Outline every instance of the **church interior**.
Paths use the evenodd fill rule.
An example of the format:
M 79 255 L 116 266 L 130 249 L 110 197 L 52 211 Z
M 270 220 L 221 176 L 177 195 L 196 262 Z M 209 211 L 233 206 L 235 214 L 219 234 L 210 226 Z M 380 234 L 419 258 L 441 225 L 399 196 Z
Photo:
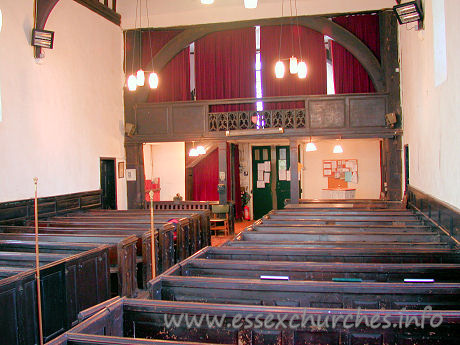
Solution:
M 460 333 L 460 135 L 460 70 L 455 37 L 460 28 L 458 0 L 174 0 L 0 0 L 0 147 L 0 315 L 1 345 L 179 344 L 457 344 Z

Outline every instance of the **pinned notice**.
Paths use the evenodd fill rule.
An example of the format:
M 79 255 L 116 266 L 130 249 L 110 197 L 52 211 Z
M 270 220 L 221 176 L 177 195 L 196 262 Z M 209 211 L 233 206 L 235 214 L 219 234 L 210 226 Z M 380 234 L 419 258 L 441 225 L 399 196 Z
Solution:
M 257 183 L 257 188 L 265 188 L 265 183 L 262 179 L 262 181 L 258 180 Z
M 264 182 L 266 183 L 270 183 L 270 172 L 265 172 L 264 175 Z

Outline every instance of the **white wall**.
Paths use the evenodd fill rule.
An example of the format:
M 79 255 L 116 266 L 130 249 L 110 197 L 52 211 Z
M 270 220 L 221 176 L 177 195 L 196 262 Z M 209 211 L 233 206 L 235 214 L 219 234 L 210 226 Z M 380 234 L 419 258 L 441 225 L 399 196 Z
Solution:
M 144 144 L 143 150 L 144 152 L 144 164 L 145 178 L 149 180 L 153 178 L 160 177 L 160 199 L 165 201 L 170 200 L 178 193 L 185 199 L 185 142 L 169 142 L 163 143 Z M 153 177 L 152 174 L 152 152 L 153 154 Z
M 243 0 L 217 0 L 211 5 L 202 5 L 199 0 L 179 0 L 169 1 L 147 0 L 149 12 L 149 22 L 151 27 L 167 27 L 185 25 L 236 21 L 280 17 L 281 13 L 281 0 L 259 0 L 257 9 L 245 9 Z M 325 1 L 311 0 L 297 0 L 297 15 L 311 15 L 333 13 L 342 13 L 375 10 L 392 7 L 396 4 L 394 0 L 329 0 Z M 145 6 L 143 1 L 142 19 L 138 19 L 135 27 L 136 10 L 132 0 L 125 0 L 117 2 L 117 7 L 122 16 L 122 28 L 128 29 L 141 26 L 147 28 L 147 20 Z M 287 16 L 289 12 L 289 1 L 284 1 L 284 15 Z
M 403 117 L 404 121 L 404 130 L 403 143 L 409 145 L 410 166 L 410 184 L 419 189 L 458 208 L 460 207 L 460 75 L 458 35 L 460 31 L 460 22 L 457 17 L 460 12 L 460 0 L 427 0 L 424 2 L 425 14 L 425 29 L 421 31 L 413 30 L 413 23 L 406 26 L 400 26 L 400 49 Z M 442 13 L 436 13 L 437 25 L 433 26 L 433 1 L 435 1 L 435 7 L 441 9 L 444 1 L 445 12 L 445 39 L 447 46 L 442 45 L 443 36 L 442 27 Z M 447 70 L 447 79 L 443 78 L 443 69 Z M 446 53 L 446 60 L 443 59 L 443 46 Z M 438 48 L 435 55 L 434 46 Z M 438 70 L 435 74 L 435 64 Z
M 55 31 L 55 44 L 53 50 L 46 50 L 44 59 L 35 62 L 30 40 L 33 23 L 34 0 L 0 1 L 3 18 L 3 27 L 0 36 L 0 78 L 3 117 L 0 126 L 0 202 L 29 198 L 33 197 L 33 176 L 39 177 L 39 197 L 100 189 L 99 157 L 115 157 L 119 160 L 125 160 L 123 132 L 123 113 L 122 32 L 120 28 L 72 0 L 60 0 L 48 20 L 46 29 Z M 126 208 L 126 180 L 118 179 L 118 208 Z
M 349 188 L 356 188 L 356 198 L 361 199 L 376 199 L 380 198 L 381 184 L 380 155 L 380 143 L 378 139 L 349 139 L 340 141 L 344 152 L 340 154 L 336 154 L 332 153 L 333 147 L 337 144 L 337 140 L 323 140 L 316 142 L 317 151 L 309 152 L 305 152 L 305 145 L 301 145 L 303 157 L 302 188 L 302 198 L 311 199 L 319 199 L 324 197 L 321 189 L 328 188 L 328 177 L 323 177 L 322 160 L 337 159 L 358 159 L 358 184 L 348 183 Z

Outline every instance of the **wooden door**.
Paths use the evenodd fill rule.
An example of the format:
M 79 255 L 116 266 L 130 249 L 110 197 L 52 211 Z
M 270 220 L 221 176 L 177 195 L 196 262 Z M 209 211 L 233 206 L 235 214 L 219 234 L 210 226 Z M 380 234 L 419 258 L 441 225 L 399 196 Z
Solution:
M 253 215 L 255 220 L 259 219 L 273 209 L 272 201 L 271 182 L 271 177 L 268 183 L 263 182 L 263 188 L 261 182 L 259 182 L 261 177 L 264 179 L 265 175 L 262 177 L 259 172 L 260 170 L 261 164 L 266 164 L 270 165 L 271 157 L 271 146 L 254 146 L 252 149 L 252 172 L 253 194 Z M 263 173 L 265 174 L 265 169 Z
M 277 205 L 277 209 L 283 209 L 285 204 L 285 200 L 290 198 L 290 155 L 289 146 L 276 146 L 276 185 Z
M 100 159 L 100 181 L 102 192 L 102 209 L 117 209 L 116 196 L 116 186 L 115 163 L 115 159 Z

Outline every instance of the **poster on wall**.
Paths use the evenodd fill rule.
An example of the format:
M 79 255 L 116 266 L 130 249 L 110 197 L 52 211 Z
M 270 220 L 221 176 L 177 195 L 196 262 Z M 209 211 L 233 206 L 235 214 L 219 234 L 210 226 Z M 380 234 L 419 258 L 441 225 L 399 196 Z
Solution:
M 136 169 L 126 169 L 126 180 L 129 181 L 136 181 Z
M 357 159 L 344 159 L 340 160 L 323 160 L 323 177 L 331 177 L 343 180 L 347 182 L 358 183 L 358 164 Z

